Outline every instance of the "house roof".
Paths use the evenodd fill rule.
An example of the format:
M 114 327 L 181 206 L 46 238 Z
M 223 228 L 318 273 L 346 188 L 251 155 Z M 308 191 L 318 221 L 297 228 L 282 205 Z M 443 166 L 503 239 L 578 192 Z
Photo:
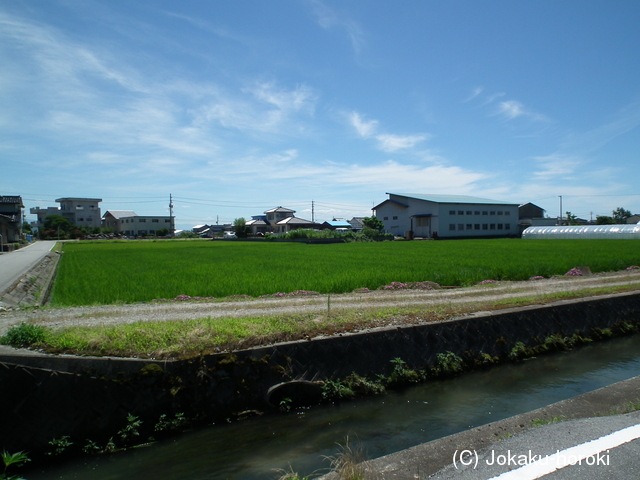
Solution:
M 295 213 L 295 210 L 288 209 L 280 206 L 266 211 L 264 212 L 265 214 L 272 213 L 283 213 L 281 212 L 288 213 Z
M 276 223 L 278 225 L 293 224 L 297 224 L 312 225 L 313 223 L 311 221 L 292 216 L 284 219 Z
M 393 203 L 400 206 L 404 208 L 408 208 L 408 205 L 391 199 L 386 199 L 388 200 L 385 200 L 379 204 L 373 207 L 372 210 L 376 210 L 383 205 L 387 203 Z
M 22 204 L 22 200 L 20 196 L 0 196 L 0 204 Z
M 363 221 L 364 217 L 353 217 L 352 219 L 348 221 L 352 228 L 356 229 L 360 229 L 363 228 Z
M 246 220 L 245 225 L 249 226 L 254 225 L 267 225 L 267 224 L 264 220 L 260 219 L 253 219 L 248 221 L 247 222 Z
M 138 215 L 133 211 L 125 210 L 108 210 L 103 216 L 103 218 L 109 215 L 113 216 L 116 220 L 117 219 L 128 217 L 134 217 Z
M 91 198 L 71 197 L 66 197 L 62 198 L 59 198 L 54 201 L 59 203 L 66 202 L 71 202 L 69 201 L 78 202 L 98 202 L 96 203 L 102 202 L 102 199 L 96 198 Z
M 388 195 L 392 195 L 439 203 L 471 204 L 485 204 L 508 205 L 518 205 L 518 204 L 509 202 L 501 201 L 478 197 L 463 195 L 450 195 L 428 194 L 402 193 L 393 193 L 387 192 Z
M 341 221 L 326 221 L 325 223 L 332 227 L 338 228 L 342 228 L 344 227 L 348 228 L 352 228 L 352 225 L 348 222 L 343 220 Z

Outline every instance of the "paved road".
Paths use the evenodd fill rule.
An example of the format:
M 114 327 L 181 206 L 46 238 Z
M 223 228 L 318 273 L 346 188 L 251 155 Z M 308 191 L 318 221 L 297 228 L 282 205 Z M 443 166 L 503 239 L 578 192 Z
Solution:
M 19 279 L 46 256 L 56 243 L 55 241 L 38 241 L 28 246 L 17 250 L 13 252 L 4 253 L 0 255 L 0 297 L 14 283 Z
M 637 402 L 640 389 L 639 376 L 528 412 L 429 442 L 367 462 L 367 468 L 381 480 L 429 479 L 434 480 L 531 480 L 540 478 L 545 480 L 628 479 L 639 480 L 638 469 L 640 462 L 640 411 L 616 415 L 610 413 L 628 411 L 629 402 Z M 554 423 L 552 421 L 565 418 L 569 420 Z M 539 428 L 532 425 L 549 422 Z
M 640 412 L 612 417 L 591 418 L 568 421 L 532 429 L 520 435 L 479 451 L 461 448 L 455 455 L 453 464 L 429 478 L 433 480 L 531 480 L 537 479 L 554 480 L 610 479 L 623 480 L 637 480 L 639 476 L 637 469 L 640 450 Z

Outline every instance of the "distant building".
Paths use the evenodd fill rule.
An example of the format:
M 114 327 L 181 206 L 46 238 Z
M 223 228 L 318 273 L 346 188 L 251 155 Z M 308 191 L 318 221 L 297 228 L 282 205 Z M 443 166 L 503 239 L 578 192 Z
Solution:
M 0 196 L 0 245 L 17 242 L 19 241 L 22 231 L 23 215 L 22 210 L 24 207 L 21 196 Z
M 133 211 L 123 210 L 110 210 L 105 213 L 103 220 L 103 226 L 114 229 L 114 233 L 133 237 L 152 236 L 156 235 L 158 231 L 166 229 L 170 233 L 174 231 L 174 217 L 168 216 L 139 216 Z
M 264 215 L 260 215 L 252 216 L 252 220 L 247 221 L 246 224 L 252 234 L 272 232 L 273 233 L 285 233 L 293 230 L 302 228 L 306 229 L 309 228 L 314 229 L 323 228 L 320 224 L 301 218 L 295 217 L 295 210 L 293 210 L 279 206 L 264 212 Z
M 518 218 L 518 204 L 499 201 L 476 197 L 456 195 L 444 195 L 388 193 L 389 199 L 374 207 L 376 216 L 384 223 L 384 232 L 409 238 L 421 237 L 456 238 L 491 237 L 506 237 L 519 235 Z
M 44 225 L 46 218 L 51 215 L 59 215 L 64 217 L 71 223 L 79 227 L 92 228 L 101 228 L 101 212 L 99 204 L 103 199 L 91 198 L 60 198 L 55 200 L 61 206 L 44 208 L 36 207 L 30 209 L 30 213 L 37 215 L 37 220 L 36 225 L 41 229 Z
M 557 224 L 558 220 L 555 218 L 551 218 L 545 217 L 545 210 L 531 202 L 520 205 L 518 208 L 519 227 L 521 232 L 525 229 L 531 226 L 552 226 Z
M 363 222 L 365 217 L 353 217 L 349 222 L 353 231 L 357 233 L 359 233 L 364 227 L 364 226 Z
M 326 221 L 321 225 L 323 229 L 328 229 L 336 231 L 353 231 L 352 225 L 345 220 L 337 220 L 335 219 L 331 221 Z

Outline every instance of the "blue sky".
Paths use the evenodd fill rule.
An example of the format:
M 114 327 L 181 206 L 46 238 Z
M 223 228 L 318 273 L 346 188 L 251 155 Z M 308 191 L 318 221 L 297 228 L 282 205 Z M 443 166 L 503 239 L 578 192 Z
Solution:
M 131 209 L 142 215 L 168 215 L 169 194 L 173 195 L 178 228 L 250 217 L 278 205 L 294 209 L 300 217 L 310 219 L 313 201 L 315 220 L 371 215 L 371 207 L 386 199 L 386 191 L 478 196 L 517 203 L 533 202 L 557 217 L 561 195 L 564 210 L 586 219 L 609 214 L 618 206 L 640 214 L 640 29 L 639 1 L 567 1 L 293 0 L 256 1 L 3 0 L 0 9 L 0 195 L 22 195 L 27 208 L 53 206 L 58 197 L 102 197 L 102 211 Z

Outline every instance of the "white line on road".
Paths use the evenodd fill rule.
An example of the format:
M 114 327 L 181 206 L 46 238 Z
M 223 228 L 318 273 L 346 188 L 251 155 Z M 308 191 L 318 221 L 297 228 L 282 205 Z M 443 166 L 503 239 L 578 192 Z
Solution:
M 640 425 L 635 425 L 596 439 L 555 453 L 544 457 L 520 468 L 506 472 L 488 480 L 508 480 L 512 479 L 523 480 L 534 480 L 565 467 L 578 464 L 594 465 L 600 460 L 605 465 L 609 465 L 609 450 L 616 447 L 634 440 L 640 438 Z M 600 455 L 605 451 L 607 455 Z

